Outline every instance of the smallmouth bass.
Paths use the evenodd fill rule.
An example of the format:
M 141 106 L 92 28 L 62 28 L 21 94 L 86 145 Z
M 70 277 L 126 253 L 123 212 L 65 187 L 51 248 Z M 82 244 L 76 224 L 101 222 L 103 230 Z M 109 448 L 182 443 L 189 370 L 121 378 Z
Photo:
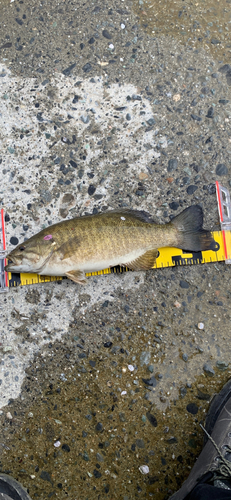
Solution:
M 51 276 L 66 276 L 75 282 L 81 284 L 85 283 L 85 273 L 97 271 L 118 265 L 127 267 L 133 270 L 147 270 L 153 267 L 158 253 L 158 248 L 165 247 L 176 247 L 190 252 L 214 249 L 215 242 L 210 231 L 202 229 L 203 223 L 203 210 L 198 204 L 186 209 L 166 224 L 157 224 L 152 221 L 150 215 L 142 211 L 130 210 L 117 210 L 98 214 L 79 217 L 57 223 L 48 227 L 17 246 L 7 257 L 8 263 L 4 270 L 17 273 L 27 272 Z

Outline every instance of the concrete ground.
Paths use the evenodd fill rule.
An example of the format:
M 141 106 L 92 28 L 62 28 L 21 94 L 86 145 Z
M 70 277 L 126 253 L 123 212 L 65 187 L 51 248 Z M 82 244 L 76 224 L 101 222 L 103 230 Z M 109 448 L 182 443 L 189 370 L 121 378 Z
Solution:
M 123 1 L 48 1 L 1 0 L 0 5 L 0 157 L 1 171 L 0 204 L 5 207 L 8 249 L 58 220 L 115 208 L 129 208 L 147 210 L 162 224 L 192 204 L 202 204 L 206 228 L 220 230 L 214 184 L 217 179 L 227 188 L 231 187 L 230 153 L 231 81 L 230 0 L 200 2 L 155 0 Z M 50 498 L 130 500 L 136 498 L 166 499 L 183 483 L 200 452 L 204 440 L 198 423 L 204 419 L 211 398 L 230 377 L 231 344 L 230 339 L 230 266 L 220 263 L 89 277 L 84 288 L 68 280 L 57 282 L 19 287 L 0 295 L 1 318 L 0 439 L 0 470 L 14 476 L 27 488 L 33 500 Z

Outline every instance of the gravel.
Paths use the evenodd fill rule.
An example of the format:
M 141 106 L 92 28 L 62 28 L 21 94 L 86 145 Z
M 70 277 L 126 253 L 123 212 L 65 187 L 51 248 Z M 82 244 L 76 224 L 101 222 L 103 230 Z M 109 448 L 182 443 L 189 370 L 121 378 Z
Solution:
M 200 13 L 200 4 L 195 8 L 188 4 L 179 11 L 174 3 L 168 19 L 163 3 L 147 10 L 140 0 L 132 5 L 86 5 L 81 0 L 75 12 L 73 5 L 47 1 L 45 5 L 32 2 L 30 10 L 21 2 L 3 2 L 0 50 L 1 106 L 0 128 L 2 144 L 0 157 L 1 179 L 1 205 L 5 206 L 8 250 L 53 222 L 86 214 L 105 212 L 110 209 L 135 209 L 147 211 L 160 223 L 167 223 L 188 206 L 200 203 L 204 212 L 204 228 L 219 230 L 215 183 L 217 179 L 226 187 L 230 187 L 230 135 L 229 131 L 231 71 L 228 56 L 226 19 L 209 13 L 215 24 L 208 27 Z M 1 471 L 22 479 L 32 498 L 74 497 L 77 485 L 80 498 L 113 496 L 125 499 L 158 494 L 162 500 L 176 491 L 201 450 L 202 434 L 197 424 L 206 416 L 209 401 L 230 376 L 230 268 L 222 262 L 195 265 L 199 254 L 193 253 L 193 265 L 169 267 L 142 272 L 114 273 L 89 277 L 84 288 L 66 280 L 16 287 L 1 297 L 1 442 L 7 453 L 7 461 L 2 462 Z M 184 29 L 178 28 L 179 19 Z

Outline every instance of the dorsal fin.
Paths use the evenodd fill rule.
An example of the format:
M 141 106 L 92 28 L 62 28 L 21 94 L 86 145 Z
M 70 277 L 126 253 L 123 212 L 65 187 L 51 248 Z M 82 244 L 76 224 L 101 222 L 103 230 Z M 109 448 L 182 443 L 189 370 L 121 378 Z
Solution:
M 145 211 L 134 210 L 130 209 L 115 209 L 117 210 L 113 210 L 99 214 L 101 216 L 109 216 L 118 215 L 119 218 L 124 217 L 126 218 L 138 220 L 144 223 L 154 223 L 154 221 L 152 217 L 152 215 Z

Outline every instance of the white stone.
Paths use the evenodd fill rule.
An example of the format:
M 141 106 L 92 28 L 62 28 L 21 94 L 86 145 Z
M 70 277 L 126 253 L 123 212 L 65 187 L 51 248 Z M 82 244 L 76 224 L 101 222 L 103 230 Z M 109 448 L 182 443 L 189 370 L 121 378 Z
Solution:
M 148 474 L 149 472 L 149 467 L 147 465 L 143 465 L 139 467 L 139 471 L 143 474 Z

